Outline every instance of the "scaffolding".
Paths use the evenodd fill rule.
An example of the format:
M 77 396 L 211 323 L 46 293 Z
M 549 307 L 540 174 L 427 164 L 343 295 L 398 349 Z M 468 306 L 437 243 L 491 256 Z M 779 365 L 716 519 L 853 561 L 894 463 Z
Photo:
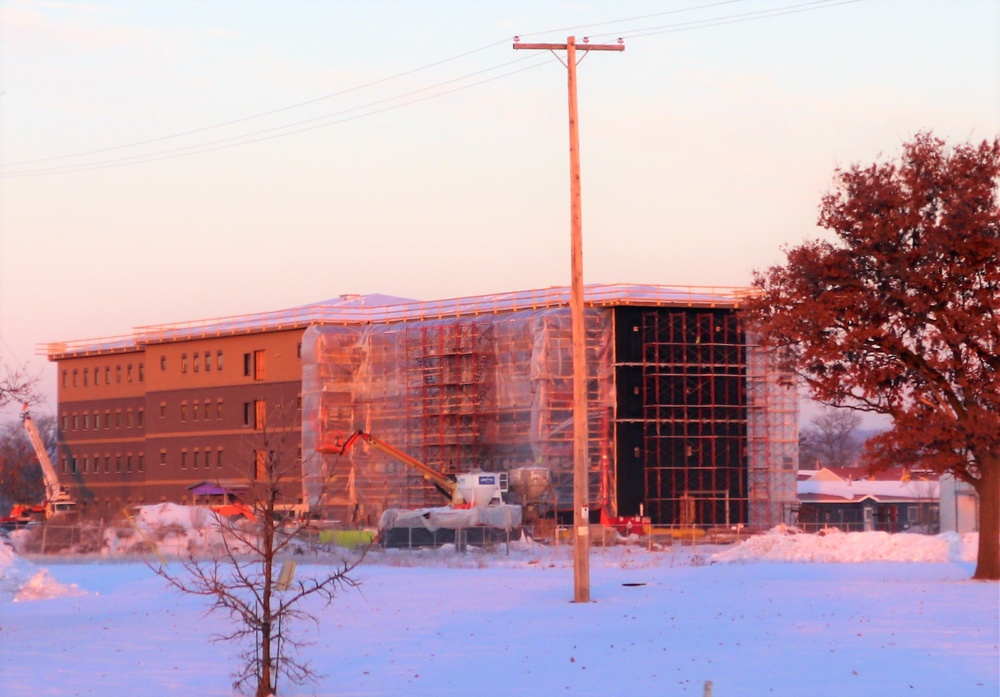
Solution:
M 415 472 L 378 452 L 359 447 L 340 457 L 339 446 L 356 430 L 365 430 L 446 475 L 477 470 L 507 472 L 536 466 L 550 471 L 556 508 L 572 508 L 572 345 L 569 307 L 557 302 L 497 305 L 489 312 L 465 311 L 381 322 L 312 324 L 303 335 L 303 442 L 305 495 L 310 504 L 350 522 L 371 523 L 388 507 L 421 507 L 441 504 L 440 495 Z M 797 402 L 762 350 L 744 337 L 736 302 L 655 302 L 628 304 L 612 298 L 586 308 L 588 459 L 590 508 L 616 515 L 636 515 L 640 509 L 657 525 L 716 526 L 741 524 L 763 529 L 782 521 L 795 500 Z
M 305 487 L 308 500 L 360 522 L 370 522 L 389 506 L 420 507 L 439 504 L 440 496 L 416 473 L 379 453 L 357 448 L 342 456 L 335 453 L 353 430 L 364 429 L 446 475 L 478 470 L 509 472 L 522 467 L 543 467 L 551 472 L 555 501 L 572 502 L 572 371 L 569 309 L 558 308 L 502 314 L 358 326 L 312 326 L 303 336 L 303 436 Z M 597 509 L 606 502 L 614 392 L 611 362 L 611 315 L 607 310 L 593 309 L 586 311 L 590 478 Z
M 773 354 L 759 345 L 755 337 L 749 336 L 747 349 L 748 435 L 747 439 L 750 507 L 750 525 L 756 529 L 768 529 L 779 524 L 793 522 L 793 512 L 797 503 L 798 442 L 798 401 L 794 377 L 778 369 L 773 358 Z

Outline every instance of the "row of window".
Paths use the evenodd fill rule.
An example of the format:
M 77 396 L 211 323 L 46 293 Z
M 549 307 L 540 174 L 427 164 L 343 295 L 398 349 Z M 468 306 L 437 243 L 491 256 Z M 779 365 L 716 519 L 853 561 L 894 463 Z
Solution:
M 129 452 L 124 454 L 116 452 L 113 456 L 109 453 L 105 453 L 103 457 L 99 454 L 81 456 L 83 457 L 62 458 L 61 463 L 62 474 L 78 474 L 123 473 L 132 473 L 134 464 L 136 472 L 140 473 L 144 472 L 144 454 L 139 452 L 136 456 Z
M 203 451 L 198 448 L 194 448 L 189 451 L 187 448 L 182 448 L 180 452 L 180 469 L 185 470 L 189 468 L 194 469 L 210 469 L 214 466 L 217 469 L 221 469 L 224 465 L 224 450 L 220 447 L 214 450 L 210 447 L 206 447 Z M 160 460 L 159 465 L 167 465 L 167 449 L 161 449 L 160 454 Z
M 180 417 L 181 421 L 187 421 L 189 413 L 192 421 L 216 419 L 220 421 L 223 417 L 223 400 L 220 398 L 215 400 L 214 405 L 212 399 L 205 399 L 203 402 L 199 400 L 193 400 L 189 403 L 187 400 L 183 400 L 180 405 Z M 159 407 L 160 419 L 167 418 L 168 411 L 167 402 L 161 401 Z
M 144 472 L 144 453 L 119 453 L 113 455 L 109 453 L 89 455 L 61 459 L 62 474 L 100 474 Z M 180 469 L 221 469 L 224 465 L 224 451 L 222 447 L 216 448 L 207 447 L 203 449 L 197 448 L 180 450 Z M 160 449 L 159 465 L 167 465 L 167 449 Z
M 61 459 L 62 474 L 89 474 L 89 475 L 130 473 L 144 473 L 144 453 L 119 452 L 113 455 L 109 453 L 89 455 Z M 224 448 L 205 447 L 204 449 L 196 448 L 181 448 L 179 454 L 179 470 L 202 470 L 221 469 L 225 466 Z M 251 477 L 256 480 L 266 480 L 268 463 L 276 457 L 274 450 L 257 449 L 255 454 Z M 159 455 L 159 466 L 166 466 L 168 458 L 167 448 L 161 448 Z M 301 461 L 301 447 L 296 454 Z
M 81 430 L 102 430 L 138 427 L 144 428 L 144 409 L 139 407 L 136 411 L 130 408 L 125 410 L 117 409 L 113 412 L 109 409 L 104 410 L 103 414 L 99 410 L 95 410 L 92 415 L 88 410 L 81 413 L 74 412 L 70 414 L 65 412 L 61 415 L 61 430 L 65 432 Z
M 61 379 L 63 389 L 71 386 L 75 388 L 81 385 L 85 387 L 112 384 L 112 366 L 107 366 L 80 369 L 74 368 L 71 372 L 67 369 L 62 370 Z M 139 382 L 144 382 L 144 363 L 134 365 L 130 363 L 124 365 L 118 364 L 114 366 L 114 384 L 120 384 L 124 381 L 131 384 L 135 379 Z
M 144 363 L 115 365 L 113 371 L 111 365 L 84 368 L 62 369 L 62 388 L 69 387 L 111 385 L 113 379 L 115 384 L 130 383 L 134 381 L 144 382 Z M 185 353 L 180 355 L 180 370 L 181 374 L 218 371 L 222 372 L 224 365 L 224 352 L 220 349 Z M 243 354 L 243 375 L 259 381 L 266 378 L 265 350 L 255 350 Z M 160 355 L 160 371 L 166 371 L 168 367 L 167 355 Z M 297 355 L 301 359 L 301 342 L 297 346 Z
M 213 371 L 213 356 L 212 351 L 208 350 L 203 352 L 195 352 L 190 354 L 190 363 L 188 353 L 181 353 L 181 373 L 188 373 L 190 366 L 195 373 L 200 372 L 203 367 L 205 373 Z M 223 371 L 223 350 L 216 350 L 214 360 L 214 367 L 216 371 Z M 167 357 L 161 354 L 160 361 L 160 371 L 167 371 Z
M 182 353 L 180 357 L 180 370 L 181 374 L 205 372 L 217 371 L 223 371 L 223 350 L 217 350 L 214 355 L 214 361 L 212 350 L 202 352 Z M 265 350 L 255 350 L 243 354 L 243 376 L 252 378 L 259 381 L 264 380 L 266 376 Z M 167 356 L 160 356 L 160 371 L 167 371 Z M 301 344 L 299 344 L 299 353 L 301 350 Z
M 136 427 L 144 428 L 144 408 L 132 409 L 103 410 L 96 410 L 92 413 L 88 411 L 68 413 L 64 412 L 61 416 L 61 430 L 65 433 L 76 431 L 119 429 Z M 223 416 L 223 399 L 212 400 L 207 398 L 203 400 L 181 401 L 180 406 L 180 420 L 184 422 L 190 421 L 222 420 Z M 261 430 L 265 428 L 267 417 L 267 400 L 259 399 L 243 403 L 243 426 Z M 159 415 L 161 419 L 166 418 L 168 414 L 167 402 L 163 401 L 159 406 Z M 299 397 L 299 408 L 301 408 L 301 397 Z
M 189 401 L 183 400 L 180 404 L 180 421 L 187 422 L 189 415 L 191 421 L 219 420 L 223 419 L 223 399 L 218 398 L 214 402 L 210 399 Z M 266 421 L 266 400 L 259 399 L 243 403 L 243 426 L 252 427 L 259 430 L 264 428 Z M 167 402 L 160 402 L 160 418 L 166 418 L 168 411 Z

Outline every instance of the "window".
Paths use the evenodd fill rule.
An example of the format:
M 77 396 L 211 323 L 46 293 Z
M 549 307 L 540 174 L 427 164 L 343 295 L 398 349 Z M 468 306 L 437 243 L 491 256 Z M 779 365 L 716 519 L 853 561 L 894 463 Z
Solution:
M 161 355 L 163 356 L 160 356 L 160 370 L 162 371 L 166 371 L 167 365 L 167 358 L 165 355 Z
M 111 426 L 111 417 L 110 410 L 105 410 L 104 417 L 104 428 L 108 430 Z
M 243 426 L 250 426 L 251 423 L 252 405 L 250 402 L 245 402 L 243 405 Z
M 108 474 L 111 470 L 111 459 L 110 454 L 106 453 L 104 457 L 104 472 Z
M 131 408 L 126 411 L 126 427 L 130 429 L 133 425 L 133 411 Z
M 105 382 L 106 386 L 111 384 L 110 370 L 110 366 L 106 366 L 105 369 Z
M 181 404 L 181 408 L 180 415 L 181 421 L 187 421 L 187 402 L 183 401 Z
M 140 382 L 144 382 L 144 364 L 139 362 L 138 367 L 138 381 Z
M 298 341 L 297 346 L 297 357 L 301 359 L 302 355 L 302 343 Z
M 223 468 L 223 449 L 221 448 L 217 448 L 216 455 L 216 468 Z
M 128 363 L 126 373 L 126 381 L 131 384 L 133 380 L 133 365 Z
M 265 380 L 265 355 L 263 350 L 254 351 L 254 380 Z
M 193 372 L 197 373 L 200 369 L 200 354 L 196 352 L 192 354 Z
M 265 400 L 254 400 L 254 425 L 257 430 L 261 430 L 265 428 L 266 422 L 266 404 Z
M 216 356 L 216 369 L 220 372 L 223 368 L 223 354 L 222 350 L 218 350 Z
M 74 431 L 79 429 L 79 418 L 78 414 L 74 413 L 73 416 L 73 429 Z
M 223 415 L 223 400 L 219 398 L 216 402 L 216 418 L 221 420 Z
M 75 368 L 73 371 L 72 384 L 73 388 L 77 387 L 78 377 L 78 372 Z
M 83 473 L 89 473 L 89 456 L 84 456 L 83 461 Z
M 167 454 L 166 449 L 161 448 L 159 458 L 159 465 L 166 465 L 167 461 Z
M 140 429 L 144 427 L 144 408 L 139 408 L 137 412 L 137 425 Z
M 64 413 L 61 418 L 61 428 L 64 432 L 68 430 L 68 416 Z
M 160 404 L 160 418 L 165 418 L 166 416 L 167 406 L 165 401 L 161 401 Z
M 83 386 L 85 387 L 89 386 L 89 368 L 85 368 L 83 371 Z
M 126 472 L 131 474 L 133 463 L 133 457 L 131 452 L 126 455 Z
M 85 412 L 83 416 L 83 430 L 89 430 L 90 420 L 89 412 Z
M 71 461 L 71 470 L 73 474 L 77 474 L 78 472 L 78 467 L 77 458 L 73 457 Z
M 121 429 L 122 425 L 122 414 L 121 409 L 117 409 L 115 415 L 115 428 Z
M 187 353 L 182 353 L 181 356 L 181 373 L 187 373 L 188 366 Z
M 181 462 L 180 467 L 182 470 L 187 469 L 187 453 L 186 449 L 182 449 L 181 454 Z
M 137 456 L 137 471 L 140 473 L 144 472 L 144 454 L 140 452 Z
M 211 356 L 211 352 L 207 350 L 204 354 L 204 366 L 205 372 L 210 372 L 212 367 Z
M 61 465 L 61 471 L 63 474 L 67 473 L 67 460 L 66 458 L 62 458 Z
M 62 387 L 66 389 L 67 385 L 68 371 L 64 369 L 62 372 Z
M 192 469 L 199 469 L 199 461 L 200 451 L 198 448 L 194 448 L 192 455 Z
M 245 353 L 243 357 L 244 361 L 243 374 L 246 378 L 252 375 L 252 353 Z
M 115 453 L 115 472 L 119 474 L 122 470 L 122 460 L 121 453 Z
M 94 429 L 98 431 L 101 427 L 101 416 L 100 412 L 95 412 L 94 417 Z
M 198 420 L 199 416 L 199 400 L 194 400 L 192 404 L 192 420 Z
M 121 365 L 115 365 L 115 374 L 116 372 L 115 378 L 116 384 L 120 384 L 122 381 L 122 374 Z

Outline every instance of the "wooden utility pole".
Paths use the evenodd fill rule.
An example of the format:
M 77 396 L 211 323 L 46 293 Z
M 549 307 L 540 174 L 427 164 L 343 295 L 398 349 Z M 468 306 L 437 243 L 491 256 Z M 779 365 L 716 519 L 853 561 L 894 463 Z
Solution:
M 571 35 L 565 44 L 535 43 L 522 43 L 515 36 L 514 49 L 565 51 L 568 78 L 571 211 L 571 315 L 573 382 L 573 424 L 574 430 L 573 449 L 574 509 L 573 524 L 574 558 L 574 602 L 590 602 L 589 553 L 589 472 L 587 446 L 588 442 L 586 360 L 582 247 L 582 215 L 576 73 L 576 51 L 624 51 L 624 43 L 620 38 L 617 44 L 591 44 L 585 39 L 579 46 Z

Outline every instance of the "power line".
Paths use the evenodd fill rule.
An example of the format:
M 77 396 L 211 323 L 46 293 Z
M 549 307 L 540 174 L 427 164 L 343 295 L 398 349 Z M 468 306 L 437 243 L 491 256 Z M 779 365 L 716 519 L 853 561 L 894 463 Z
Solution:
M 45 169 L 6 173 L 0 177 L 19 177 L 50 174 L 81 172 L 146 163 L 215 151 L 265 141 L 331 126 L 390 111 L 488 83 L 539 67 L 552 61 L 548 59 L 498 75 L 430 95 L 339 119 L 335 117 L 382 103 L 393 101 L 462 80 L 474 75 L 495 70 L 491 68 L 396 96 L 296 123 L 277 126 L 270 129 L 195 145 L 181 147 L 155 153 L 118 158 L 97 163 L 58 166 Z M 507 62 L 501 67 L 527 60 L 531 56 Z M 319 124 L 303 125 L 318 120 L 324 120 Z M 295 128 L 286 132 L 274 133 L 289 128 Z
M 503 40 L 444 59 L 393 75 L 305 101 L 255 114 L 185 131 L 119 145 L 65 155 L 6 163 L 0 163 L 0 167 L 10 167 L 44 163 L 64 159 L 71 159 L 170 140 L 263 118 L 362 90 L 399 79 L 488 49 L 508 42 Z
M 389 82 L 507 43 L 505 39 L 397 74 L 316 98 L 244 117 L 186 131 L 120 145 L 66 155 L 0 164 L 0 178 L 22 177 L 81 172 L 146 163 L 242 146 L 339 124 L 382 113 L 474 87 L 536 67 L 541 63 L 452 89 L 378 109 L 371 107 L 396 101 L 506 67 L 518 61 L 510 61 L 425 87 L 323 115 L 230 137 L 143 154 L 102 160 L 37 168 L 30 166 L 62 160 L 73 159 L 157 143 L 231 126 L 299 108 Z M 616 36 L 634 38 L 753 21 L 855 3 L 861 0 L 810 0 L 780 7 L 752 11 L 699 20 L 692 20 L 594 35 L 589 38 Z M 738 3 L 745 0 L 718 0 L 713 2 L 651 14 L 520 35 L 525 36 L 621 24 Z M 30 167 L 19 171 L 3 171 L 14 166 Z M 337 118 L 360 110 L 364 113 Z
M 812 11 L 859 2 L 862 0 L 813 0 L 782 7 L 759 10 L 714 18 L 699 20 L 693 20 L 654 27 L 648 27 L 612 33 L 594 35 L 590 37 L 597 39 L 612 36 L 619 36 L 632 39 L 663 34 L 747 22 Z
M 720 0 L 715 2 L 644 15 L 633 17 L 588 24 L 564 27 L 542 31 L 521 34 L 518 36 L 525 37 L 558 34 L 601 26 L 620 24 L 663 16 L 695 11 L 718 6 L 742 2 L 746 0 Z M 613 34 L 606 34 L 605 37 Z

